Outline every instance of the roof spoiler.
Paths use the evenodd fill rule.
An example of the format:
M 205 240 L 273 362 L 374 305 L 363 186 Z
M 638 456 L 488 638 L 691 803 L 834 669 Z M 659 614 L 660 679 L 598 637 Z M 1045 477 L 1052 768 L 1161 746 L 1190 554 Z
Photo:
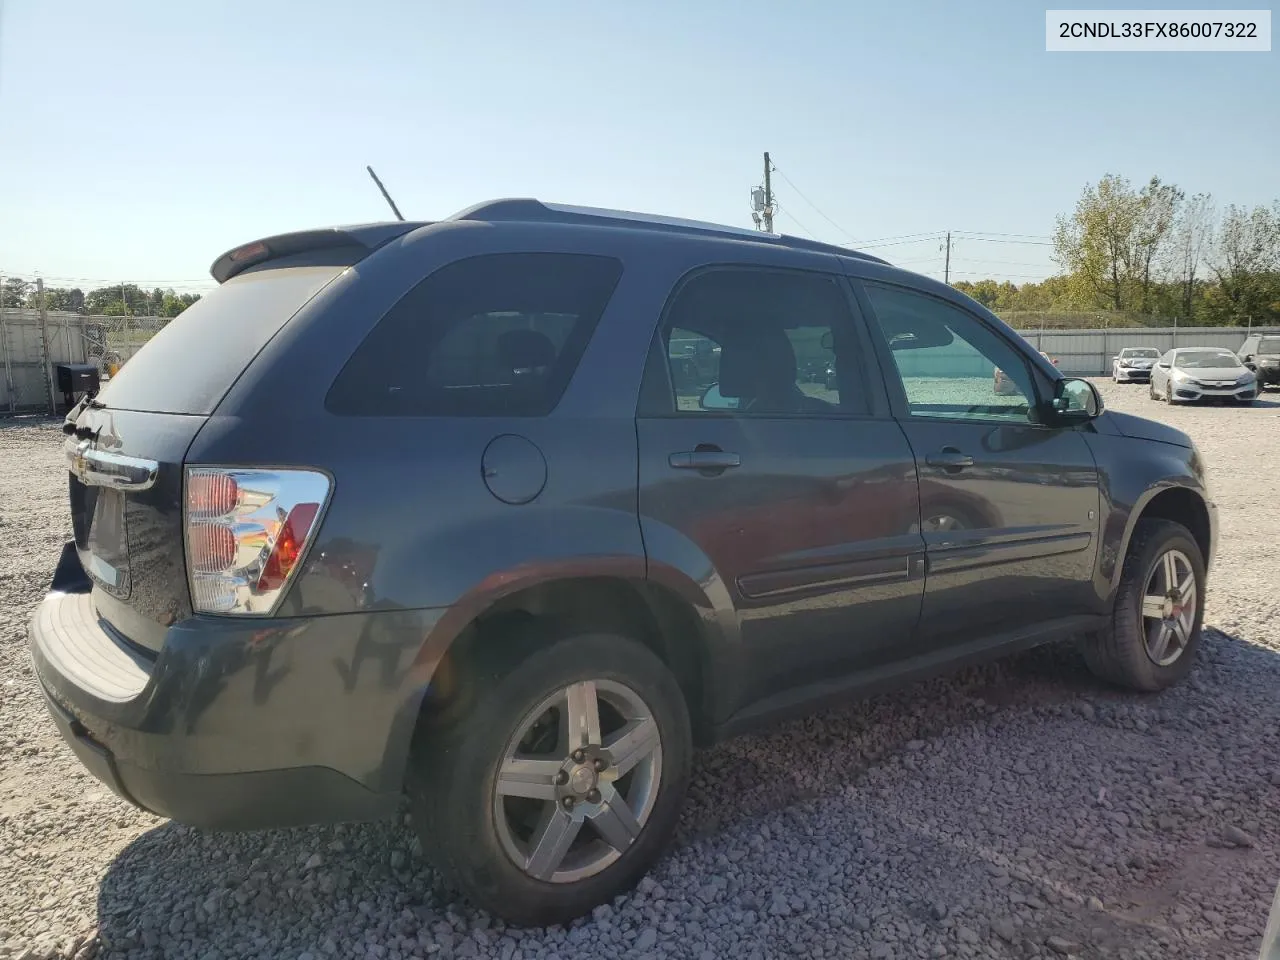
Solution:
M 276 259 L 296 254 L 329 249 L 352 247 L 364 250 L 364 256 L 386 243 L 429 223 L 397 221 L 287 233 L 254 241 L 228 251 L 215 260 L 210 269 L 211 277 L 221 284 L 247 269 Z

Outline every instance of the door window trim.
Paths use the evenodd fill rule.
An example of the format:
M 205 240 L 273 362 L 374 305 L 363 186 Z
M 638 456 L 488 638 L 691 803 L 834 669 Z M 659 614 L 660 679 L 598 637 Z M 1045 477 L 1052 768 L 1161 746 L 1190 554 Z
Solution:
M 1029 344 L 1016 342 L 1022 339 L 1011 331 L 994 326 L 984 318 L 963 306 L 937 294 L 898 282 L 849 276 L 847 280 L 863 312 L 873 340 L 875 353 L 883 370 L 883 380 L 895 419 L 908 421 L 1063 429 L 1063 427 L 1044 422 L 1045 396 L 1050 395 L 1043 374 L 1031 360 Z M 1029 412 L 1033 415 L 1024 422 L 1002 417 L 917 415 L 912 412 L 903 381 L 867 291 L 868 286 L 900 291 L 932 300 L 961 312 L 1010 347 L 1019 357 L 1029 377 L 1035 396 Z
M 636 419 L 793 420 L 834 422 L 893 419 L 892 406 L 862 305 L 849 286 L 849 278 L 838 272 L 743 262 L 726 261 L 700 264 L 688 270 L 677 279 L 665 301 L 650 341 L 637 402 Z M 820 416 L 806 413 L 754 416 L 730 410 L 720 411 L 705 410 L 683 411 L 677 409 L 671 367 L 664 335 L 674 305 L 686 286 L 704 274 L 729 271 L 777 274 L 817 278 L 831 282 L 841 296 L 846 322 L 845 337 L 851 341 L 858 354 L 857 368 L 862 377 L 859 391 L 866 411 L 860 413 L 842 409 Z M 661 367 L 661 381 L 655 384 L 652 379 L 660 375 L 651 370 L 653 366 Z

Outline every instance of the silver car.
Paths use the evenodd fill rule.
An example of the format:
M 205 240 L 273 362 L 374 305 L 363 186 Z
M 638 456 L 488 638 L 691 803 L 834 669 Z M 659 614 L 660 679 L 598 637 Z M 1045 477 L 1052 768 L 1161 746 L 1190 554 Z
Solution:
M 1243 365 L 1235 353 L 1223 348 L 1208 347 L 1174 349 L 1163 355 L 1152 370 L 1149 391 L 1151 399 L 1164 399 L 1167 403 L 1192 402 L 1208 399 L 1228 399 L 1243 403 L 1250 403 L 1256 399 L 1259 391 L 1255 373 Z
M 1131 347 L 1120 350 L 1118 355 L 1113 358 L 1112 375 L 1113 381 L 1120 383 L 1150 380 L 1152 368 L 1161 356 L 1159 350 L 1152 347 Z

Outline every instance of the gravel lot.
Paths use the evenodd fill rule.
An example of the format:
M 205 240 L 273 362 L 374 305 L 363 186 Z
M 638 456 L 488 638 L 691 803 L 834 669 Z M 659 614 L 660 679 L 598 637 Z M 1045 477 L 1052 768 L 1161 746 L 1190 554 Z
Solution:
M 691 800 L 676 847 L 638 891 L 569 930 L 513 931 L 453 900 L 416 853 L 411 831 L 401 823 L 227 835 L 199 833 L 135 811 L 88 776 L 57 737 L 34 688 L 26 650 L 25 627 L 70 528 L 56 423 L 0 423 L 0 957 L 426 957 L 563 958 L 608 956 L 706 958 L 1128 957 L 1255 958 L 1280 869 L 1280 490 L 1280 393 L 1250 409 L 1170 409 L 1146 399 L 1146 388 L 1102 382 L 1110 406 L 1166 420 L 1191 432 L 1208 460 L 1222 521 L 1221 551 L 1211 578 L 1205 649 L 1192 683 L 1157 697 L 1123 695 L 1093 683 L 1070 648 L 1038 651 L 739 740 L 700 755 Z

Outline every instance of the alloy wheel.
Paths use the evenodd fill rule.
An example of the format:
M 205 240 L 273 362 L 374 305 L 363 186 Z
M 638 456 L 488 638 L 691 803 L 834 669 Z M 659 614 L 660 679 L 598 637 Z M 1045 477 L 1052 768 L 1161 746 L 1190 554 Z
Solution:
M 1169 549 L 1158 559 L 1148 579 L 1142 602 L 1142 613 L 1146 655 L 1158 666 L 1169 666 L 1181 657 L 1190 642 L 1198 611 L 1198 595 L 1194 570 L 1188 557 L 1181 550 Z
M 547 697 L 526 715 L 508 742 L 495 779 L 493 811 L 501 846 L 517 867 L 534 879 L 554 883 L 572 883 L 598 874 L 619 859 L 639 836 L 654 809 L 662 773 L 662 745 L 658 725 L 649 707 L 636 692 L 620 682 L 600 679 L 575 682 Z

